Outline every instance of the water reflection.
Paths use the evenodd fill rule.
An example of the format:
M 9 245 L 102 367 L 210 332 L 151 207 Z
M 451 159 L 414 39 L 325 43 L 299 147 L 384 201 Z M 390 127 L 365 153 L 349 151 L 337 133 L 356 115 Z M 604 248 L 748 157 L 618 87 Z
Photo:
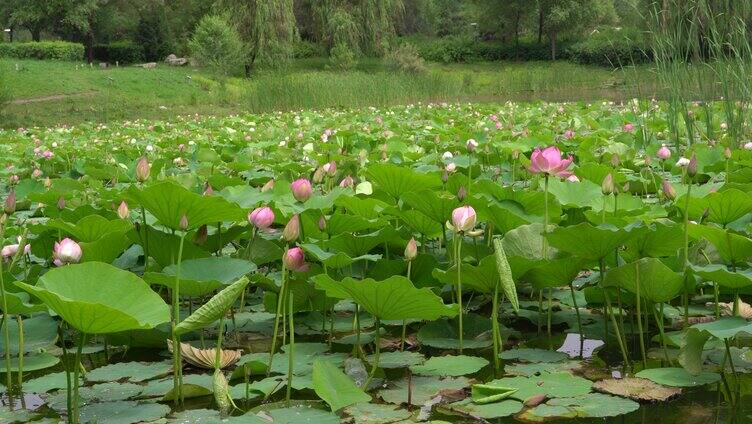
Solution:
M 571 358 L 580 357 L 584 359 L 591 358 L 596 350 L 605 344 L 602 340 L 594 339 L 586 339 L 581 340 L 582 335 L 574 333 L 568 333 L 561 347 L 556 351 L 568 354 Z

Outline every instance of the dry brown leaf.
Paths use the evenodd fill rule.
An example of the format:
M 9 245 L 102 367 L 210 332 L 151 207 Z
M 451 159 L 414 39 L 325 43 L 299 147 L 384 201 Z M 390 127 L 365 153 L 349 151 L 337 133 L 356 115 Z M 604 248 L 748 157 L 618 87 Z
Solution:
M 181 343 L 181 357 L 188 363 L 199 368 L 214 369 L 216 352 L 216 348 L 206 349 L 199 349 L 187 343 Z M 220 367 L 223 369 L 234 364 L 240 359 L 242 352 L 235 350 L 220 350 Z M 167 340 L 168 349 L 171 353 L 173 350 L 172 340 Z
M 629 377 L 622 379 L 610 379 L 598 381 L 593 384 L 594 390 L 606 393 L 630 398 L 634 400 L 645 401 L 664 401 L 680 394 L 682 389 L 663 386 L 646 379 Z
M 752 306 L 745 302 L 740 300 L 738 307 L 738 315 L 746 319 L 752 319 Z M 719 308 L 722 316 L 733 316 L 733 303 L 731 302 L 727 303 L 719 302 Z M 714 307 L 714 303 L 709 302 L 705 305 L 709 307 Z

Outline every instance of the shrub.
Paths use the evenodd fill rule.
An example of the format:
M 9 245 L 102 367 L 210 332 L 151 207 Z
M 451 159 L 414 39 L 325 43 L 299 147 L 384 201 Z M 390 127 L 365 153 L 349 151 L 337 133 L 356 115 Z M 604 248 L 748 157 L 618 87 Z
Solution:
M 423 73 L 426 69 L 423 58 L 421 58 L 417 49 L 412 43 L 404 43 L 388 53 L 385 58 L 385 64 L 390 68 L 397 71 L 416 73 Z
M 337 43 L 330 51 L 330 61 L 334 67 L 343 70 L 351 70 L 357 63 L 356 54 L 351 47 L 343 43 Z
M 143 49 L 134 42 L 127 40 L 105 44 L 99 44 L 94 46 L 94 57 L 98 60 L 113 63 L 118 62 L 122 64 L 136 63 L 144 60 Z
M 79 61 L 84 59 L 85 48 L 83 44 L 59 41 L 46 41 L 42 42 L 6 43 L 0 43 L 0 57 L 23 59 L 55 60 L 68 61 Z
M 197 61 L 220 79 L 220 83 L 224 84 L 226 77 L 238 74 L 245 57 L 244 46 L 236 30 L 221 16 L 205 16 L 199 23 L 189 45 L 192 54 Z
M 606 28 L 593 33 L 588 38 L 569 47 L 566 52 L 570 58 L 577 63 L 616 67 L 636 63 L 644 63 L 651 60 L 651 54 L 644 36 L 636 31 L 618 30 Z
M 8 81 L 7 72 L 1 64 L 0 66 L 0 113 L 1 115 L 3 110 L 7 105 L 11 99 L 10 87 Z
M 142 52 L 143 60 L 152 61 L 161 61 L 171 53 L 171 46 L 168 39 L 168 32 L 163 13 L 155 10 L 139 19 L 136 35 L 136 41 Z
M 301 40 L 296 43 L 293 47 L 293 55 L 295 59 L 302 59 L 318 57 L 322 57 L 326 56 L 326 52 L 324 48 L 320 45 L 309 41 Z

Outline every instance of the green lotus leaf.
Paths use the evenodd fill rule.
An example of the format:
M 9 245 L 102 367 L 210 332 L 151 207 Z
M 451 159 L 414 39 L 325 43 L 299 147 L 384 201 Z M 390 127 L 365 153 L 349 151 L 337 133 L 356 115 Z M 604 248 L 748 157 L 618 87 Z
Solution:
M 250 281 L 247 277 L 243 277 L 216 294 L 208 301 L 194 312 L 187 318 L 179 323 L 175 328 L 174 332 L 179 335 L 192 331 L 199 330 L 211 324 L 221 318 L 243 292 Z
M 686 370 L 693 375 L 699 375 L 702 371 L 702 367 L 704 360 L 702 355 L 705 344 L 711 336 L 710 332 L 703 331 L 690 327 L 684 334 L 680 348 L 678 359 L 679 364 Z
M 58 325 L 56 321 L 47 314 L 40 314 L 22 320 L 24 335 L 24 352 L 34 352 L 46 349 L 52 346 L 56 343 L 58 336 Z M 17 320 L 12 319 L 2 325 L 8 325 L 8 329 L 10 338 L 10 351 L 12 355 L 17 355 L 19 351 L 19 329 Z M 4 337 L 0 337 L 0 352 L 5 353 L 5 342 Z M 14 294 L 6 293 L 8 299 L 12 298 Z M 18 295 L 26 295 L 26 293 L 18 293 Z
M 483 293 L 493 293 L 500 280 L 495 257 L 491 255 L 482 259 L 476 267 L 463 262 L 461 265 L 461 274 L 463 285 L 470 289 Z M 436 268 L 433 272 L 433 276 L 442 283 L 446 285 L 452 285 L 456 283 L 457 279 L 457 266 L 455 265 L 445 271 Z
M 499 354 L 500 358 L 507 360 L 517 360 L 532 363 L 548 363 L 565 361 L 569 357 L 566 353 L 542 349 L 532 348 L 517 348 L 515 349 L 507 350 Z
M 256 267 L 253 263 L 241 259 L 226 257 L 208 257 L 183 261 L 181 264 L 180 295 L 199 297 L 206 295 L 223 286 L 229 284 L 245 275 L 255 271 Z M 160 273 L 144 273 L 144 279 L 151 284 L 157 284 L 169 287 L 174 287 L 177 268 L 176 264 L 167 267 Z
M 517 391 L 517 389 L 481 384 L 476 384 L 472 386 L 471 392 L 471 396 L 474 403 L 481 404 L 495 403 L 507 398 Z
M 584 395 L 589 393 L 592 386 L 592 382 L 581 377 L 578 377 L 566 372 L 560 372 L 531 377 L 510 377 L 493 380 L 487 383 L 487 386 L 496 387 L 501 387 L 511 389 L 518 389 L 510 397 L 517 399 L 523 402 L 533 396 L 544 395 L 549 398 L 568 397 Z
M 417 333 L 417 337 L 421 344 L 442 349 L 459 349 L 458 325 L 456 320 L 442 319 L 426 323 Z M 491 346 L 493 342 L 490 335 L 491 329 L 491 323 L 489 319 L 475 314 L 467 314 L 464 318 L 464 326 L 463 330 L 464 334 L 463 347 L 467 349 L 477 349 Z M 508 338 L 510 331 L 501 326 L 502 337 Z
M 512 271 L 505 252 L 502 240 L 497 238 L 498 239 L 494 239 L 494 254 L 496 267 L 500 280 L 500 286 L 504 294 L 511 304 L 514 311 L 519 311 L 519 303 L 516 286 L 514 280 Z
M 625 248 L 621 253 L 627 261 L 633 261 L 645 257 L 668 257 L 675 256 L 678 250 L 683 247 L 683 227 L 671 221 L 657 221 L 646 227 L 642 227 L 642 231 L 634 228 L 635 236 L 628 240 Z
M 752 324 L 743 318 L 736 316 L 734 317 L 725 317 L 711 322 L 696 324 L 689 328 L 692 328 L 702 332 L 706 332 L 715 337 L 722 340 L 734 338 L 738 333 L 743 333 L 752 335 Z
M 442 194 L 432 190 L 422 190 L 418 192 L 410 192 L 404 193 L 401 197 L 406 205 L 423 214 L 439 225 L 437 229 L 443 229 L 444 223 L 450 219 L 452 211 L 460 205 L 456 197 L 448 194 Z
M 411 391 L 411 395 L 410 404 L 418 406 L 423 405 L 441 391 L 446 390 L 460 390 L 470 385 L 471 380 L 464 377 L 451 378 L 453 377 L 442 378 L 431 376 L 415 376 L 409 379 L 404 378 L 395 382 L 388 388 L 377 391 L 379 396 L 387 403 L 400 404 L 408 403 L 408 386 Z
M 180 237 L 174 234 L 171 234 L 157 230 L 149 226 L 146 231 L 141 226 L 141 234 L 147 234 L 147 239 L 149 246 L 149 254 L 160 266 L 165 267 L 175 263 L 177 259 L 180 245 Z M 183 250 L 183 261 L 200 258 L 205 258 L 211 255 L 186 239 Z M 143 246 L 145 242 L 140 234 L 134 230 L 127 234 L 128 239 L 132 242 Z
M 708 225 L 699 225 L 693 224 L 688 227 L 689 235 L 696 239 L 705 239 L 714 246 L 723 260 L 728 264 L 733 264 L 740 265 L 747 261 L 752 255 L 752 240 L 742 235 L 731 232 L 730 230 Z
M 354 258 L 342 252 L 327 252 L 317 245 L 309 243 L 301 244 L 300 247 L 317 260 L 328 267 L 334 269 L 342 268 L 350 265 L 354 262 L 360 260 L 375 261 L 381 258 L 381 255 L 367 255 L 359 256 Z
M 94 403 L 82 407 L 80 411 L 80 418 L 82 422 L 105 422 L 115 424 L 129 424 L 139 422 L 148 422 L 157 420 L 169 414 L 170 408 L 165 405 L 154 403 L 139 403 L 132 401 L 118 401 L 114 402 Z
M 464 415 L 474 418 L 479 421 L 491 420 L 498 418 L 511 416 L 520 412 L 524 407 L 522 403 L 518 401 L 510 399 L 504 399 L 498 402 L 481 404 L 466 399 L 465 400 L 438 407 L 440 412 L 447 410 L 450 412 L 458 412 Z
M 428 288 L 417 289 L 407 278 L 400 276 L 394 276 L 386 280 L 378 281 L 371 279 L 357 280 L 347 277 L 339 283 L 326 275 L 322 274 L 313 277 L 316 287 L 326 291 L 328 296 L 340 299 L 352 299 L 371 314 L 383 320 L 416 319 L 434 320 L 443 316 L 453 317 L 457 314 L 457 305 L 447 305 Z
M 353 418 L 355 424 L 386 424 L 405 421 L 410 417 L 411 413 L 405 409 L 401 409 L 394 405 L 385 404 L 363 403 L 358 403 L 344 409 L 344 413 Z
M 154 184 L 141 190 L 132 187 L 125 193 L 134 203 L 142 206 L 158 219 L 159 223 L 173 230 L 181 230 L 180 221 L 183 216 L 187 217 L 189 230 L 196 229 L 204 225 L 228 221 L 241 221 L 245 219 L 243 211 L 240 207 L 218 196 L 204 196 L 190 191 L 175 182 L 169 180 Z
M 599 418 L 612 417 L 631 413 L 639 409 L 639 403 L 629 399 L 598 393 L 591 393 L 582 396 L 572 397 L 557 398 L 549 400 L 546 404 L 540 405 L 523 413 L 522 417 L 527 420 L 534 421 L 541 421 L 559 418 Z
M 24 356 L 23 363 L 23 369 L 25 372 L 34 371 L 50 368 L 56 366 L 60 361 L 61 359 L 48 353 L 37 353 L 30 355 Z M 10 365 L 12 371 L 17 371 L 20 365 L 18 356 L 11 357 Z M 0 370 L 5 370 L 4 365 L 0 366 Z
M 169 307 L 145 282 L 134 274 L 104 263 L 90 262 L 81 264 L 70 265 L 52 270 L 41 276 L 36 287 L 17 281 L 17 286 L 40 299 L 59 315 L 70 325 L 83 333 L 92 334 L 111 333 L 139 329 L 149 329 L 170 320 Z
M 423 375 L 446 376 L 461 376 L 476 373 L 484 367 L 490 362 L 484 358 L 464 355 L 447 355 L 445 356 L 438 356 L 432 357 L 421 364 L 410 366 L 410 370 L 415 374 Z
M 752 285 L 752 270 L 736 271 L 737 272 L 731 271 L 726 267 L 721 265 L 708 265 L 703 267 L 697 266 L 692 266 L 692 272 L 706 280 L 716 282 L 719 286 L 734 290 L 743 288 Z
M 541 265 L 535 267 L 526 272 L 522 279 L 532 284 L 536 291 L 545 288 L 567 286 L 573 282 L 583 268 L 583 259 L 569 257 L 567 258 L 555 259 L 546 261 L 542 261 Z
M 579 208 L 584 207 L 602 206 L 602 199 L 603 197 L 600 185 L 587 180 L 583 180 L 576 184 L 556 179 L 549 179 L 549 192 L 554 195 L 559 202 L 563 206 Z
M 424 363 L 426 359 L 423 355 L 417 352 L 407 351 L 393 351 L 389 352 L 381 352 L 379 359 L 379 367 L 387 369 L 400 368 L 405 368 Z M 366 358 L 370 364 L 375 360 L 374 355 L 370 355 Z
M 637 284 L 639 280 L 639 295 L 648 301 L 656 303 L 667 302 L 679 295 L 685 286 L 683 277 L 668 267 L 659 260 L 654 258 L 644 258 L 610 270 L 605 274 L 604 287 L 619 287 L 637 295 Z
M 339 368 L 328 361 L 316 360 L 313 365 L 313 372 L 312 377 L 314 390 L 318 396 L 329 404 L 332 411 L 337 411 L 347 406 L 363 402 L 371 401 L 371 397 L 358 387 L 353 380 L 342 372 Z
M 36 303 L 32 303 L 29 294 L 25 292 L 21 292 L 15 293 L 6 291 L 6 298 L 8 313 L 11 314 L 23 314 L 28 315 L 37 312 L 45 311 L 47 308 L 44 304 Z M 11 289 L 11 287 L 6 287 L 6 290 Z M 0 338 L 0 346 L 2 345 L 2 341 Z M 0 305 L 0 310 L 2 310 L 2 305 Z
M 656 368 L 643 370 L 634 375 L 637 377 L 650 380 L 658 384 L 674 387 L 695 387 L 718 382 L 721 378 L 719 374 L 710 372 L 703 372 L 697 375 L 692 374 L 683 368 L 670 367 L 668 368 Z
M 551 246 L 563 251 L 587 260 L 598 260 L 614 253 L 615 249 L 626 243 L 633 234 L 624 230 L 606 226 L 594 226 L 588 223 L 584 222 L 579 224 L 566 227 L 559 227 L 547 234 L 547 238 Z
M 690 202 L 690 216 L 700 217 L 707 210 L 707 220 L 725 226 L 741 218 L 752 211 L 752 196 L 736 188 L 729 188 L 721 191 L 713 192 L 702 198 L 698 199 L 692 199 Z
M 119 219 L 111 220 L 99 215 L 89 215 L 79 220 L 76 224 L 71 224 L 60 219 L 51 220 L 46 225 L 47 227 L 59 230 L 75 239 L 79 242 L 87 243 L 96 241 L 109 234 L 116 233 L 121 235 L 128 231 L 132 228 L 132 224 L 125 220 Z
M 409 168 L 390 164 L 375 164 L 368 167 L 367 172 L 370 181 L 375 183 L 377 191 L 383 192 L 394 198 L 398 199 L 405 193 L 415 191 L 415 189 L 429 189 L 439 187 L 441 182 L 437 175 L 430 175 L 417 172 Z
M 94 382 L 101 382 L 116 381 L 125 379 L 128 381 L 137 383 L 166 375 L 170 372 L 171 362 L 122 362 L 118 363 L 110 364 L 88 371 L 85 377 L 87 381 Z

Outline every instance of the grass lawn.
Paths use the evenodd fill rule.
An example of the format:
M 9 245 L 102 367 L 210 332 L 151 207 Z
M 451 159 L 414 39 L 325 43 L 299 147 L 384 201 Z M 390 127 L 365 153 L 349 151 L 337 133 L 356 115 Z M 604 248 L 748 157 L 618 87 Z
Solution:
M 80 123 L 84 121 L 105 122 L 118 119 L 153 118 L 167 118 L 174 115 L 192 113 L 220 115 L 242 111 L 256 112 L 308 108 L 375 106 L 400 103 L 465 100 L 483 101 L 528 100 L 587 100 L 628 98 L 636 93 L 635 86 L 652 87 L 655 81 L 648 67 L 642 67 L 626 73 L 597 67 L 583 66 L 565 62 L 538 62 L 516 63 L 501 62 L 468 64 L 430 64 L 428 72 L 416 75 L 394 72 L 386 68 L 377 60 L 365 59 L 350 71 L 331 70 L 326 59 L 307 59 L 297 61 L 284 71 L 262 71 L 250 79 L 232 79 L 224 90 L 207 75 L 194 68 L 172 68 L 164 66 L 149 70 L 136 67 L 102 69 L 69 62 L 0 60 L 0 65 L 6 69 L 13 100 L 1 118 L 0 125 L 7 127 Z

